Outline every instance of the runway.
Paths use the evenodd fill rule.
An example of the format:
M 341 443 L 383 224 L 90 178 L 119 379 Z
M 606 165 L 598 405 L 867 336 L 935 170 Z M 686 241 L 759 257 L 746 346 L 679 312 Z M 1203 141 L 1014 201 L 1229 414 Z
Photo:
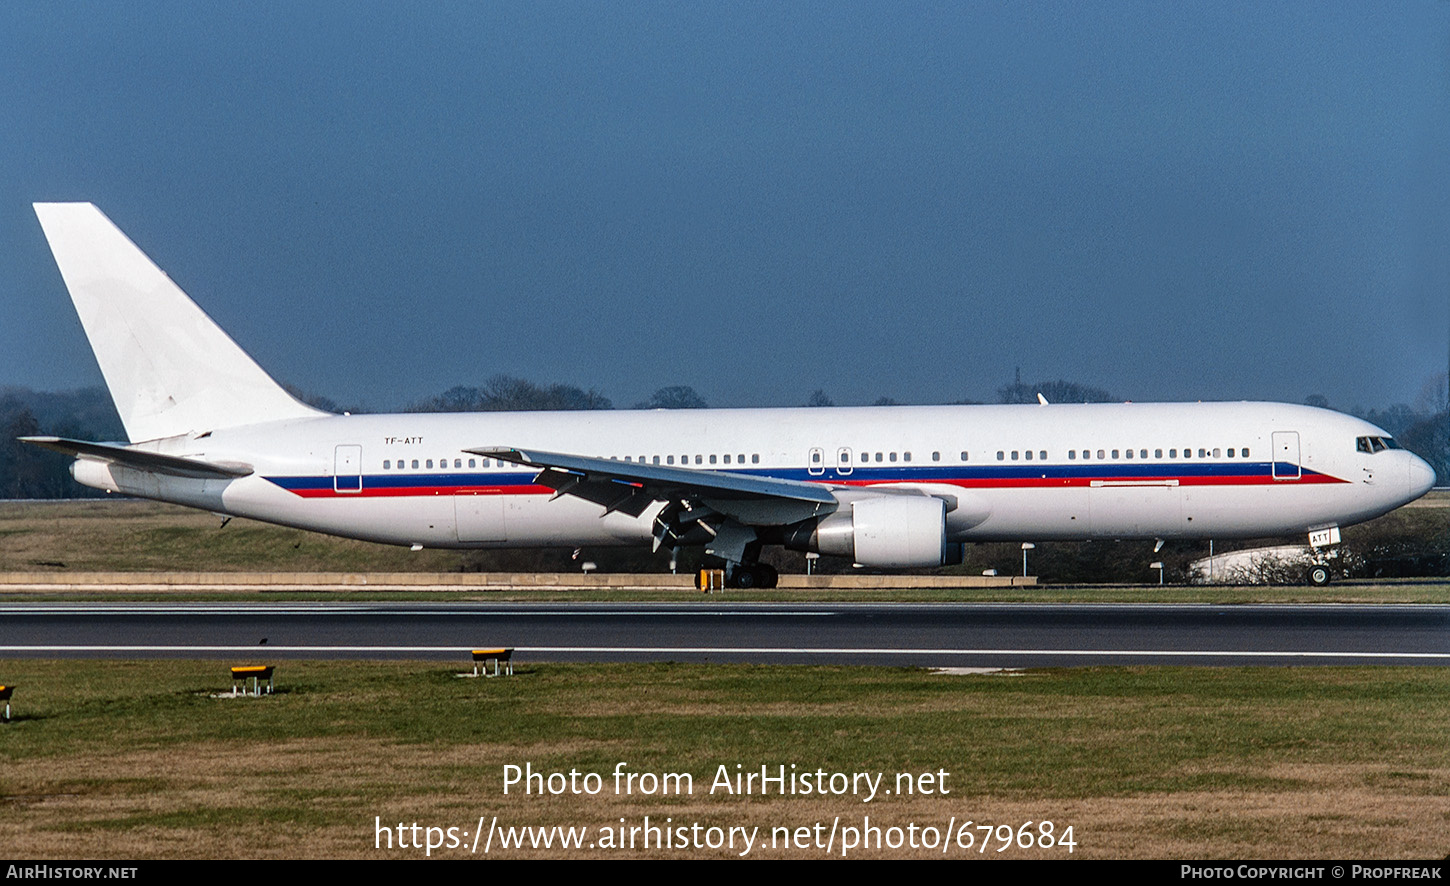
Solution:
M 365 603 L 206 604 L 122 603 L 0 603 L 0 658 L 314 658 L 467 660 L 471 648 L 514 646 L 516 661 L 683 661 L 899 665 L 950 667 L 1023 667 L 1146 664 L 1219 665 L 1450 665 L 1450 605 L 1397 605 L 864 604 L 708 603 L 689 604 Z

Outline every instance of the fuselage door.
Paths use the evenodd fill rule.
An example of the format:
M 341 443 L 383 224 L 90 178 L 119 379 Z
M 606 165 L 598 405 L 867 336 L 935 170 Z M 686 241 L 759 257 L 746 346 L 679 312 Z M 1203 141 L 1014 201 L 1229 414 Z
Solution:
M 852 472 L 853 468 L 852 457 L 852 449 L 843 447 L 838 449 L 836 469 L 839 476 L 849 476 Z
M 823 476 L 825 469 L 824 453 L 822 448 L 817 447 L 810 449 L 808 456 L 808 474 L 811 476 Z
M 1293 431 L 1277 431 L 1272 433 L 1272 475 L 1274 480 L 1298 480 L 1302 474 L 1300 459 L 1300 445 L 1298 433 Z
M 334 490 L 339 493 L 360 493 L 362 489 L 361 462 L 361 445 L 336 445 L 335 454 Z

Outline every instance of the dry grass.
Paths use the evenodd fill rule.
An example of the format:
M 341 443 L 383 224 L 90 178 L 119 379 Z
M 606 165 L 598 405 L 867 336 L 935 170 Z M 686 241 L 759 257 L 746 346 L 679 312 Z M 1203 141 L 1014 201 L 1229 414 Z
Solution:
M 0 502 L 0 572 L 59 571 L 248 571 L 459 571 L 463 554 L 446 551 L 411 552 L 404 548 L 348 540 L 237 518 L 223 529 L 220 516 L 154 501 L 108 499 L 30 502 Z
M 1449 677 L 1439 669 L 1091 669 L 1032 671 L 1021 677 L 941 677 L 910 669 L 658 666 L 529 666 L 511 680 L 464 680 L 431 664 L 286 662 L 278 669 L 282 694 L 262 699 L 213 698 L 227 684 L 221 665 L 207 662 L 51 662 L 0 661 L 0 676 L 17 683 L 17 721 L 0 728 L 0 839 L 17 856 L 56 858 L 240 857 L 413 857 L 423 850 L 375 848 L 375 822 L 474 830 L 481 815 L 507 826 L 587 826 L 592 840 L 619 821 L 757 827 L 766 841 L 774 827 L 878 826 L 1053 822 L 1058 833 L 1071 824 L 1079 857 L 1309 858 L 1420 858 L 1444 855 L 1450 807 Z M 843 771 L 895 774 L 947 770 L 950 795 L 924 797 L 731 796 L 708 791 L 717 766 Z M 542 771 L 602 773 L 605 789 L 599 796 L 503 794 L 503 767 L 528 763 Z M 690 797 L 615 796 L 609 774 L 621 760 L 634 772 L 690 772 L 696 781 Z M 671 855 L 664 850 L 501 850 L 493 856 Z M 852 852 L 860 857 L 940 856 L 940 851 L 882 848 Z M 821 848 L 755 848 L 757 857 L 819 857 Z M 1012 848 L 1004 856 L 1060 856 L 1064 851 Z M 732 854 L 724 848 L 680 853 L 692 857 Z

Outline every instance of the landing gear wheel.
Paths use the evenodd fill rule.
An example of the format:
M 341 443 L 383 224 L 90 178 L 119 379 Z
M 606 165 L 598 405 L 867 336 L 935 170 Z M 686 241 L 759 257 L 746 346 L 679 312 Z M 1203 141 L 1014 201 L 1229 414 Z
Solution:
M 731 587 L 741 589 L 767 589 L 776 587 L 778 583 L 778 573 L 773 567 L 763 564 L 739 565 L 732 570 L 729 583 Z
M 1308 579 L 1310 583 L 1315 586 L 1324 586 L 1329 584 L 1331 579 L 1331 573 L 1327 566 L 1320 565 L 1316 565 L 1311 567 L 1308 573 Z

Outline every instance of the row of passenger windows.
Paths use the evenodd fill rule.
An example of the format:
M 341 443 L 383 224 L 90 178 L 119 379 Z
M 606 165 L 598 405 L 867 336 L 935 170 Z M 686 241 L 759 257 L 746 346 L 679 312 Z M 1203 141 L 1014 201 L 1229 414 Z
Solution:
M 485 468 L 491 467 L 491 460 L 486 458 L 482 459 L 468 458 L 469 459 L 453 458 L 451 467 L 460 469 L 466 467 L 470 469 Z M 433 469 L 435 463 L 433 459 L 411 459 L 411 469 Z M 404 459 L 397 459 L 396 464 L 396 470 L 409 470 L 409 462 Z M 449 459 L 443 458 L 436 461 L 439 469 L 449 469 Z M 394 461 L 390 459 L 384 459 L 382 466 L 384 470 L 393 470 Z M 504 467 L 506 462 L 498 461 L 497 466 Z
M 1145 448 L 1137 450 L 1129 449 L 1096 450 L 1096 460 L 1149 459 L 1149 450 Z M 1224 450 L 1220 448 L 1197 448 L 1197 458 L 1224 458 Z M 1094 450 L 1068 450 L 1068 460 L 1094 460 Z M 1250 458 L 1250 449 L 1245 447 L 1227 448 L 1227 458 Z M 1029 450 L 1021 453 L 1014 449 L 1010 454 L 1010 460 L 1017 461 L 1020 455 L 1025 456 L 1021 460 L 1034 460 L 1034 452 Z M 1167 452 L 1167 458 L 1176 459 L 1180 457 L 1178 448 L 1169 448 Z M 1182 458 L 1189 459 L 1194 457 L 1194 449 L 1185 447 L 1182 451 Z M 1009 454 L 1005 451 L 998 450 L 996 454 L 997 461 L 1008 460 Z M 1164 449 L 1153 449 L 1153 459 L 1164 459 Z M 1041 450 L 1036 452 L 1038 460 L 1047 460 L 1047 451 Z
M 746 454 L 681 455 L 676 461 L 676 456 L 610 456 L 611 460 L 645 464 L 686 465 L 747 464 Z M 1149 449 L 1095 450 L 1068 450 L 1067 460 L 1092 460 L 1149 459 Z M 996 460 L 1047 461 L 1047 450 L 998 450 Z M 898 452 L 857 452 L 856 464 L 898 462 Z M 396 470 L 434 469 L 434 459 L 397 459 Z M 491 459 L 453 458 L 451 467 L 457 469 L 491 468 Z M 1361 451 L 1372 451 L 1366 447 L 1379 443 L 1375 450 L 1399 447 L 1389 438 L 1361 438 Z M 1197 458 L 1222 458 L 1224 450 L 1217 448 L 1197 448 Z M 1250 449 L 1246 447 L 1233 447 L 1226 450 L 1226 458 L 1250 458 Z M 852 457 L 849 449 L 838 452 L 838 464 L 851 465 Z M 824 456 L 822 450 L 811 450 L 811 466 L 820 466 Z M 912 463 L 912 452 L 906 451 L 899 454 L 901 462 Z M 1167 459 L 1180 459 L 1179 449 L 1167 449 Z M 1181 458 L 1188 459 L 1195 457 L 1193 448 L 1183 448 Z M 437 459 L 437 469 L 448 469 L 450 459 Z M 1163 459 L 1165 450 L 1160 448 L 1152 450 L 1154 459 Z M 394 460 L 384 459 L 383 470 L 394 470 Z M 760 454 L 750 454 L 749 464 L 760 464 Z M 932 451 L 932 462 L 941 462 L 941 451 Z M 959 457 L 963 463 L 969 460 L 968 451 L 961 451 Z M 497 467 L 506 467 L 506 462 L 498 461 Z
M 727 453 L 722 455 L 716 454 L 703 455 L 699 454 L 679 456 L 678 465 L 689 465 L 693 456 L 693 464 L 698 465 L 711 464 L 746 464 L 746 455 L 742 453 L 733 456 L 733 463 L 731 454 Z M 610 460 L 618 461 L 671 465 L 677 464 L 676 457 L 672 455 L 661 456 L 657 455 L 649 457 L 640 454 L 637 459 L 631 456 L 611 456 Z M 750 464 L 759 464 L 760 460 L 759 454 L 750 454 Z
M 854 462 L 858 464 L 892 462 L 897 462 L 899 457 L 902 462 L 910 463 L 913 459 L 912 452 L 908 451 L 900 452 L 866 452 L 858 452 Z M 852 452 L 848 449 L 840 449 L 838 453 L 837 464 L 848 465 L 852 463 Z M 811 457 L 812 465 L 820 465 L 824 454 L 819 450 L 813 450 Z M 941 451 L 933 451 L 930 457 L 933 462 L 941 462 Z M 968 460 L 968 454 L 965 450 L 960 455 L 960 460 L 964 462 Z
M 435 469 L 435 459 L 396 459 L 384 459 L 382 466 L 384 470 L 402 470 Z M 746 454 L 734 454 L 693 455 L 693 463 L 697 465 L 734 464 L 746 464 Z M 490 459 L 453 458 L 451 467 L 457 469 L 468 469 L 489 468 L 493 466 Z M 662 464 L 662 456 L 649 457 L 642 455 L 637 458 L 630 456 L 610 456 L 615 461 Z M 437 469 L 446 469 L 450 467 L 448 458 L 437 459 Z M 663 457 L 663 464 L 676 465 L 676 456 L 670 455 Z M 691 455 L 681 455 L 678 463 L 685 466 L 691 463 Z M 749 458 L 751 464 L 760 464 L 760 454 L 751 454 Z M 508 463 L 498 460 L 497 467 L 506 467 Z

